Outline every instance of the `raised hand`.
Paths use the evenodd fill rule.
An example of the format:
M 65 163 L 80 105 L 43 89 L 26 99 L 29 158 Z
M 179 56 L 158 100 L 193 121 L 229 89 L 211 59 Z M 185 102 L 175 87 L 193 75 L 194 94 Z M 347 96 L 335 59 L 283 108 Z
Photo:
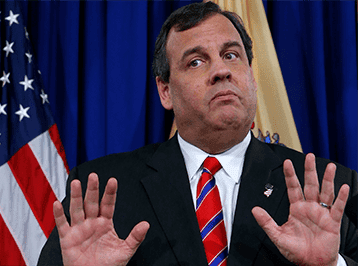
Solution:
M 340 188 L 339 193 L 334 203 L 334 179 L 336 167 L 333 163 L 329 164 L 325 171 L 320 192 L 315 163 L 315 158 L 313 154 L 307 154 L 305 164 L 305 177 L 304 193 L 303 193 L 291 161 L 287 159 L 284 163 L 284 171 L 288 196 L 290 204 L 290 210 L 288 221 L 279 227 L 266 211 L 259 207 L 253 208 L 252 212 L 256 220 L 279 250 L 288 260 L 298 265 L 332 265 L 336 266 L 338 258 L 338 254 L 340 242 L 340 228 L 342 216 L 349 192 L 349 186 L 345 184 Z
M 64 265 L 118 265 L 126 265 L 144 239 L 149 227 L 148 222 L 142 222 L 136 225 L 125 240 L 119 239 L 114 229 L 112 220 L 115 206 L 117 186 L 117 180 L 114 178 L 109 179 L 99 207 L 99 183 L 97 174 L 91 173 L 88 178 L 88 183 L 84 202 L 82 199 L 81 185 L 79 180 L 75 180 L 71 182 L 71 190 L 70 209 L 71 225 L 69 225 L 63 211 L 62 204 L 58 201 L 54 203 L 53 208 L 56 224 L 59 234 L 63 260 Z

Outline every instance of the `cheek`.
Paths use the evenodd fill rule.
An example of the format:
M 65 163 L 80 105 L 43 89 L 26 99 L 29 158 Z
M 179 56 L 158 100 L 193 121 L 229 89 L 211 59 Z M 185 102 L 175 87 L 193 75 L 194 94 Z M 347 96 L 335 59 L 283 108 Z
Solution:
M 256 114 L 257 100 L 257 98 L 256 89 L 254 90 L 252 90 L 248 99 L 248 107 L 247 105 L 248 113 L 249 117 L 253 119 Z
M 252 113 L 256 113 L 257 93 L 257 89 L 256 84 L 254 80 L 251 75 L 247 75 L 244 79 L 241 80 L 241 84 L 239 84 L 239 87 L 243 89 L 241 91 L 243 95 L 243 104 L 251 117 Z
M 174 110 L 177 113 L 185 113 L 189 108 L 193 108 L 191 106 L 195 105 L 195 100 L 197 97 L 197 92 L 195 88 L 189 89 L 191 88 L 189 83 L 177 82 L 178 83 L 173 83 L 171 96 L 172 94 L 172 99 Z
M 188 73 L 181 73 L 177 71 L 171 76 L 176 78 L 171 79 L 170 81 L 172 93 L 173 104 L 176 105 L 177 110 L 182 112 L 187 112 L 191 110 L 196 110 L 203 109 L 210 99 L 209 93 L 207 91 L 205 76 L 202 72 Z
M 189 101 L 190 100 L 193 102 L 197 102 L 201 100 L 203 93 L 201 90 L 200 86 L 196 86 L 191 89 L 193 90 L 189 92 L 188 95 L 190 97 Z
M 202 96 L 202 91 L 200 85 L 195 84 L 195 80 L 194 82 L 182 82 L 176 86 L 174 91 L 173 95 L 177 100 L 181 101 L 183 105 L 190 104 L 188 105 L 198 104 L 198 102 Z
M 240 77 L 236 80 L 238 80 L 239 88 L 242 88 L 243 92 L 246 96 L 247 97 L 253 97 L 253 95 L 256 95 L 257 89 L 257 85 L 253 76 L 251 72 L 249 70 L 246 72 L 241 72 L 241 75 L 239 72 L 238 75 L 235 77 Z

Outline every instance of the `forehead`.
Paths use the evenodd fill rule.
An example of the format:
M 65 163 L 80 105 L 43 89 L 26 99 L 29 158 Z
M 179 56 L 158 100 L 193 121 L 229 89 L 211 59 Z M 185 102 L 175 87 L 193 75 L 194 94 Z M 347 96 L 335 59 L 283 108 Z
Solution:
M 184 31 L 176 31 L 175 27 L 172 28 L 169 33 L 166 47 L 167 53 L 168 58 L 170 61 L 176 57 L 182 55 L 184 51 L 191 47 L 194 47 L 198 45 L 204 46 L 210 46 L 215 45 L 219 46 L 224 43 L 233 41 L 237 42 L 243 46 L 241 38 L 238 32 L 230 20 L 224 16 L 220 14 L 216 14 L 201 22 L 196 26 Z

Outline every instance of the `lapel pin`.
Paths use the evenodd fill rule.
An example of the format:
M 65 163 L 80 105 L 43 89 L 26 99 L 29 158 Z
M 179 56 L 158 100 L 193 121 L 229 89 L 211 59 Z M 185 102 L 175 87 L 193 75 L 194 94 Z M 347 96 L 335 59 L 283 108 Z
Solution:
M 268 183 L 265 185 L 265 190 L 264 194 L 267 198 L 268 197 L 272 194 L 273 190 L 273 186 L 274 187 L 272 184 Z

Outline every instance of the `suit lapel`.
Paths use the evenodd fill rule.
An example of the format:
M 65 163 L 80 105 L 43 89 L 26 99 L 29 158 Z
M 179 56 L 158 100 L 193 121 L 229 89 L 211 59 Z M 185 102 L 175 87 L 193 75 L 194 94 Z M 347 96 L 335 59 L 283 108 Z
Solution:
M 241 178 L 238 198 L 237 202 L 228 261 L 228 265 L 252 265 L 260 249 L 263 240 L 267 237 L 264 231 L 260 228 L 251 212 L 253 207 L 258 206 L 264 208 L 276 221 L 276 213 L 282 199 L 286 193 L 286 189 L 282 166 L 283 160 L 276 155 L 267 145 L 260 142 L 252 136 L 251 142 L 246 153 L 243 171 Z M 273 191 L 268 197 L 264 194 L 267 184 L 273 185 Z M 280 213 L 280 218 L 288 215 Z
M 206 259 L 193 204 L 188 177 L 183 157 L 176 137 L 161 145 L 147 164 L 157 172 L 145 177 L 141 181 L 147 193 L 154 210 L 179 264 L 184 265 L 207 265 Z M 264 240 L 267 236 L 257 223 L 251 212 L 253 206 L 259 206 L 265 209 L 275 220 L 278 224 L 282 224 L 288 216 L 288 208 L 287 213 L 277 212 L 282 200 L 286 197 L 286 187 L 283 172 L 283 159 L 278 157 L 267 145 L 260 142 L 253 137 L 246 153 L 243 171 L 241 178 L 232 233 L 228 262 L 228 265 L 253 265 Z M 273 185 L 273 191 L 269 197 L 264 195 L 266 183 Z
M 158 172 L 142 179 L 142 183 L 147 193 L 159 221 L 167 237 L 169 243 L 179 263 L 183 265 L 206 265 L 206 258 L 199 231 L 192 199 L 188 177 L 183 157 L 180 150 L 176 135 L 175 137 L 161 145 L 147 164 Z

